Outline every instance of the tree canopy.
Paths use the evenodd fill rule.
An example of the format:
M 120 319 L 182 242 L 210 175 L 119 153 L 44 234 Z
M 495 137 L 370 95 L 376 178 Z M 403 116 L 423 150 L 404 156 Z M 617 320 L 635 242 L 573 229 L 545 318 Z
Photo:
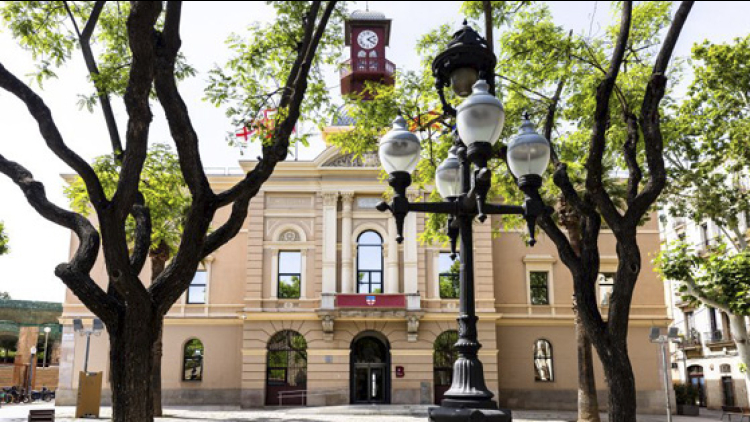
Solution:
M 4 223 L 0 221 L 0 255 L 3 255 L 9 252 L 9 245 L 8 247 L 9 240 L 4 230 L 5 230 Z

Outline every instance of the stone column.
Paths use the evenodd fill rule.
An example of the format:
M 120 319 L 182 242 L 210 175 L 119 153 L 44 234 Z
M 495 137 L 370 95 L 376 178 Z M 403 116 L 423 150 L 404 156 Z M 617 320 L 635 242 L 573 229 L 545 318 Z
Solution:
M 354 281 L 353 270 L 352 247 L 353 243 L 352 238 L 352 205 L 354 197 L 354 192 L 343 192 L 341 196 L 343 205 L 342 214 L 342 246 L 341 251 L 342 261 L 341 265 L 342 271 L 341 275 L 342 293 L 354 293 Z
M 390 217 L 388 220 L 388 235 L 385 262 L 386 271 L 384 283 L 384 293 L 391 294 L 399 293 L 399 245 L 396 240 L 397 234 L 397 230 L 394 217 Z
M 406 215 L 404 230 L 404 293 L 409 294 L 416 294 L 418 290 L 418 270 L 417 241 L 417 214 L 413 212 Z M 419 192 L 414 191 L 407 194 L 410 202 L 415 202 L 420 197 Z
M 322 192 L 324 202 L 323 209 L 323 267 L 322 294 L 332 294 L 336 293 L 337 279 L 337 212 L 338 192 Z

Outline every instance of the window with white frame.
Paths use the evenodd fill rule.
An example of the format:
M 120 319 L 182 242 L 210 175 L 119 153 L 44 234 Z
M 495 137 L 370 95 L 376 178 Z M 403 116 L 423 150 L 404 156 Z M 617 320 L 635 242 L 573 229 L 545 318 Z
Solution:
M 297 299 L 300 297 L 302 276 L 302 253 L 299 251 L 279 251 L 279 258 L 278 285 L 278 297 L 281 299 Z
M 383 293 L 383 239 L 377 232 L 370 230 L 364 232 L 359 236 L 357 250 L 357 293 Z
M 525 279 L 527 304 L 547 306 L 554 304 L 554 292 L 553 267 L 556 259 L 549 255 L 528 255 L 523 258 L 525 265 Z
M 186 304 L 205 304 L 207 300 L 207 288 L 208 274 L 206 270 L 197 270 L 194 276 L 187 291 Z
M 550 305 L 549 296 L 549 271 L 531 271 L 529 275 L 530 287 L 529 285 L 530 297 L 530 303 L 533 305 Z

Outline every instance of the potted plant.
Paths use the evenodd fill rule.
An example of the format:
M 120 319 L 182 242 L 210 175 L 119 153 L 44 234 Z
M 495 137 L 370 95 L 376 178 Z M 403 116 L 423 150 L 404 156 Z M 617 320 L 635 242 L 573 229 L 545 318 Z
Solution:
M 674 386 L 675 395 L 677 406 L 677 411 L 678 415 L 695 416 L 699 416 L 699 407 L 697 404 L 700 392 L 697 387 L 691 384 L 681 383 L 675 383 Z

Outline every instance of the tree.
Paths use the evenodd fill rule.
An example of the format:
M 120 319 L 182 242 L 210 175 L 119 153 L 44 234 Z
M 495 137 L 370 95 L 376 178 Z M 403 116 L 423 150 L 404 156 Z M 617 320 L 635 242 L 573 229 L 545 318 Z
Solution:
M 249 203 L 272 173 L 277 163 L 287 157 L 290 135 L 299 117 L 307 89 L 307 81 L 322 37 L 337 2 L 298 2 L 290 9 L 278 4 L 279 19 L 293 22 L 284 33 L 287 42 L 277 47 L 290 65 L 282 67 L 280 89 L 268 94 L 268 84 L 258 84 L 256 94 L 278 98 L 278 113 L 274 127 L 263 144 L 261 161 L 238 184 L 218 194 L 212 190 L 203 169 L 198 148 L 199 140 L 191 122 L 187 107 L 177 88 L 182 3 L 169 1 L 164 9 L 162 2 L 132 2 L 126 11 L 104 2 L 87 3 L 87 7 L 69 9 L 67 2 L 52 4 L 27 2 L 10 17 L 10 26 L 24 45 L 35 48 L 31 40 L 39 40 L 45 51 L 53 51 L 63 63 L 76 43 L 58 31 L 61 25 L 50 11 L 79 15 L 86 23 L 79 39 L 88 64 L 92 63 L 89 42 L 98 28 L 106 48 L 110 25 L 98 19 L 110 15 L 124 31 L 121 38 L 111 40 L 111 45 L 127 53 L 128 65 L 119 67 L 110 80 L 88 67 L 99 99 L 116 93 L 109 85 L 121 86 L 127 115 L 125 145 L 119 145 L 115 127 L 108 126 L 115 156 L 122 163 L 115 193 L 108 197 L 99 177 L 89 164 L 68 147 L 43 99 L 0 62 L 0 87 L 22 102 L 36 121 L 47 146 L 83 180 L 99 224 L 98 230 L 83 214 L 62 209 L 48 200 L 43 187 L 24 166 L 0 155 L 0 171 L 18 185 L 33 208 L 43 217 L 74 232 L 79 240 L 77 250 L 71 260 L 58 266 L 54 272 L 82 302 L 103 321 L 109 334 L 113 416 L 115 422 L 140 422 L 153 420 L 153 407 L 150 381 L 153 364 L 153 346 L 162 327 L 164 315 L 188 287 L 200 261 L 237 235 L 247 215 Z M 179 249 L 165 269 L 148 288 L 138 277 L 151 249 L 152 218 L 140 187 L 148 146 L 152 93 L 167 116 L 171 135 L 176 147 L 181 171 L 192 200 L 185 221 Z M 97 285 L 89 275 L 101 246 L 109 279 L 106 288 Z M 213 231 L 208 230 L 217 209 L 232 206 L 230 218 Z M 135 225 L 132 250 L 127 246 L 127 221 L 131 216 Z M 51 20 L 41 27 L 33 24 L 40 15 L 42 24 L 47 14 Z M 268 64 L 268 56 L 256 63 L 260 69 Z M 116 9 L 112 14 L 102 13 L 108 7 Z
M 7 236 L 4 231 L 4 225 L 1 221 L 0 224 L 0 255 L 8 254 L 9 250 L 8 243 L 9 241 Z
M 747 240 L 747 225 L 750 220 L 750 195 L 748 191 L 750 170 L 750 76 L 745 68 L 750 56 L 750 36 L 734 40 L 731 44 L 713 44 L 707 41 L 692 48 L 694 78 L 676 116 L 669 121 L 675 136 L 665 154 L 670 164 L 669 171 L 670 183 L 661 202 L 664 212 L 674 218 L 688 219 L 697 223 L 710 220 L 719 228 L 721 241 L 707 250 L 694 250 L 681 242 L 672 245 L 659 258 L 660 269 L 666 278 L 680 282 L 686 300 L 720 309 L 729 316 L 732 335 L 743 363 L 750 364 L 750 349 L 747 345 L 749 339 L 744 317 L 749 316 L 747 259 L 750 252 Z M 750 387 L 750 375 L 746 372 L 746 383 Z
M 5 300 L 10 300 L 12 299 L 10 294 L 7 292 L 3 292 L 5 291 L 1 292 L 0 293 L 0 299 Z
M 553 144 L 553 177 L 544 185 L 541 193 L 548 204 L 557 204 L 558 213 L 541 217 L 538 224 L 556 246 L 561 259 L 573 275 L 576 311 L 586 334 L 598 352 L 608 381 L 610 421 L 634 421 L 636 413 L 635 382 L 627 348 L 629 313 L 633 293 L 641 267 L 640 251 L 637 240 L 637 229 L 649 216 L 666 180 L 660 113 L 668 79 L 666 73 L 674 47 L 693 3 L 683 2 L 672 19 L 669 3 L 643 3 L 634 8 L 631 2 L 623 2 L 621 24 L 610 29 L 599 39 L 577 37 L 555 26 L 542 5 L 527 9 L 505 8 L 506 13 L 492 19 L 511 23 L 499 46 L 498 77 L 507 84 L 500 91 L 506 110 L 506 121 L 515 123 L 524 109 L 543 116 L 543 133 Z M 412 122 L 413 129 L 423 135 L 424 155 L 415 175 L 415 185 L 424 186 L 432 182 L 437 164 L 445 157 L 452 138 L 440 131 L 431 130 L 431 124 L 450 119 L 433 111 L 438 108 L 430 73 L 425 68 L 419 74 L 402 73 L 397 87 L 371 87 L 371 101 L 351 100 L 356 106 L 351 113 L 356 122 L 352 134 L 327 138 L 348 151 L 362 152 L 376 148 L 376 138 L 398 110 Z M 618 265 L 615 285 L 606 320 L 599 311 L 595 287 L 599 272 L 599 236 L 603 223 L 611 229 L 617 243 Z M 522 199 L 512 177 L 494 163 L 492 195 L 513 202 Z M 444 26 L 424 36 L 418 50 L 426 65 L 448 39 L 448 29 Z M 423 240 L 442 240 L 445 217 L 430 218 Z M 511 123 L 504 129 L 502 137 L 508 139 L 515 129 Z M 611 177 L 615 169 L 627 174 L 626 180 Z M 518 219 L 507 219 L 502 222 L 507 226 L 519 225 Z M 497 156 L 503 157 L 504 151 L 498 145 Z M 562 232 L 558 225 L 565 225 L 569 233 Z M 669 27 L 662 43 L 660 34 Z
M 145 205 L 150 211 L 152 232 L 150 248 L 148 254 L 151 266 L 150 282 L 154 283 L 164 270 L 174 251 L 178 250 L 191 200 L 187 187 L 180 171 L 179 159 L 167 144 L 155 144 L 150 148 L 143 166 L 139 190 L 143 194 Z M 101 181 L 105 194 L 111 197 L 116 191 L 121 169 L 114 154 L 109 154 L 96 159 L 92 167 Z M 92 206 L 83 180 L 79 176 L 70 185 L 65 192 L 71 204 L 71 209 L 85 216 L 89 216 Z M 152 381 L 152 388 L 154 400 L 154 416 L 162 416 L 161 393 L 162 332 L 154 344 L 154 363 Z M 126 231 L 129 247 L 133 249 L 136 226 L 134 218 L 127 218 L 126 223 Z

